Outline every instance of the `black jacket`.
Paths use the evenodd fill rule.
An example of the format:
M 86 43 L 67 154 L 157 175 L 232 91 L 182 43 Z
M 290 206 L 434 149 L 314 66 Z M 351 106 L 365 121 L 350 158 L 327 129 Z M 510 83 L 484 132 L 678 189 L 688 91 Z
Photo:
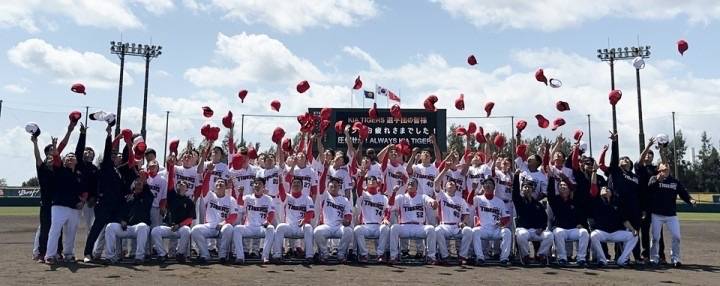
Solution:
M 676 201 L 678 194 L 682 200 L 689 204 L 691 197 L 683 185 L 672 176 L 667 177 L 662 181 L 658 181 L 656 176 L 650 177 L 649 184 L 650 208 L 651 213 L 666 216 L 676 216 Z
M 129 225 L 135 225 L 139 223 L 144 223 L 148 225 L 151 225 L 150 213 L 154 197 L 147 184 L 143 184 L 143 191 L 138 194 L 131 193 L 126 196 L 124 207 L 125 212 L 120 221 L 125 221 Z
M 572 229 L 577 227 L 577 225 L 587 226 L 586 211 L 585 213 L 587 193 L 583 194 L 585 192 L 574 192 L 573 196 L 574 197 L 565 201 L 561 198 L 555 189 L 555 178 L 549 177 L 548 188 L 548 200 L 552 209 L 554 217 L 553 220 L 553 226 L 565 229 Z
M 169 190 L 167 196 L 168 207 L 168 211 L 164 219 L 163 223 L 168 226 L 171 226 L 179 224 L 187 219 L 196 219 L 195 205 L 192 199 L 183 195 L 179 195 L 173 190 Z
M 589 220 L 591 228 L 604 231 L 610 233 L 621 230 L 625 230 L 624 221 L 628 220 L 624 215 L 624 213 L 621 209 L 620 203 L 616 200 L 612 199 L 608 201 L 599 196 L 591 201 L 591 214 Z
M 520 195 L 520 185 L 519 174 L 515 174 L 513 179 L 512 196 L 513 202 L 517 215 L 517 227 L 520 227 L 528 229 L 546 229 L 548 226 L 547 215 L 545 207 L 542 203 L 532 198 L 529 200 Z
M 38 180 L 40 189 L 40 202 L 41 206 L 51 206 L 52 204 L 53 189 L 55 188 L 54 175 L 52 167 L 42 161 L 42 165 L 36 166 Z
M 78 162 L 77 167 L 82 174 L 82 182 L 85 194 L 87 192 L 87 199 L 94 198 L 97 196 L 98 184 L 98 168 L 91 162 L 85 162 L 83 156 L 84 158 L 84 151 L 86 144 L 86 133 L 81 131 L 75 151 L 75 155 Z
M 619 149 L 617 141 L 612 141 L 612 148 L 611 159 L 609 169 L 609 181 L 608 186 L 612 191 L 623 211 L 628 218 L 639 219 L 641 215 L 640 196 L 641 189 L 639 183 L 639 177 L 631 171 L 629 172 L 622 170 L 619 165 Z
M 639 197 L 639 204 L 641 211 L 649 211 L 650 207 L 649 182 L 651 177 L 657 175 L 657 166 L 653 165 L 645 165 L 638 161 L 635 165 L 635 171 L 638 176 L 639 180 Z

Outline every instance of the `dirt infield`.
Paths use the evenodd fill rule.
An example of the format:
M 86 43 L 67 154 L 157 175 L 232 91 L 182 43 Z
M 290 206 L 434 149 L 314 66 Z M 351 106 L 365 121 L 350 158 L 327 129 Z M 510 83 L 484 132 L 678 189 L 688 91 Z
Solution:
M 681 224 L 683 236 L 682 248 L 685 265 L 682 269 L 661 268 L 657 269 L 622 269 L 536 268 L 509 267 L 407 266 L 339 266 L 265 265 L 234 266 L 212 265 L 204 266 L 174 265 L 162 266 L 154 265 L 137 267 L 129 265 L 105 266 L 79 263 L 69 268 L 65 266 L 52 267 L 31 261 L 32 240 L 37 222 L 37 218 L 24 216 L 16 217 L 2 216 L 0 228 L 0 285 L 35 285 L 39 284 L 84 285 L 192 285 L 377 285 L 413 284 L 454 285 L 488 284 L 493 285 L 557 285 L 622 284 L 645 285 L 673 284 L 694 285 L 716 285 L 720 269 L 720 222 L 685 221 Z M 84 241 L 85 229 L 80 227 L 76 253 L 81 253 L 80 246 Z

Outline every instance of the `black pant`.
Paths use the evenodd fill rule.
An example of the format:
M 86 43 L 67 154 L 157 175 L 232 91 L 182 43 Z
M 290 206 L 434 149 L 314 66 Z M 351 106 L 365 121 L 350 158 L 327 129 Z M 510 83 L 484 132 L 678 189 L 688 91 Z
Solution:
M 43 257 L 46 255 L 49 232 L 51 225 L 51 206 L 49 203 L 46 205 L 42 205 L 40 208 L 40 212 L 39 216 L 40 220 L 40 231 L 38 249 L 40 256 Z M 60 237 L 58 241 L 58 252 L 60 255 L 63 251 L 62 236 L 62 232 L 61 231 Z
M 646 216 L 642 218 L 641 225 L 641 236 L 642 254 L 646 259 L 650 259 L 650 247 L 651 235 L 650 231 L 651 225 L 651 213 L 647 212 Z M 664 245 L 664 239 L 662 230 L 661 228 L 659 243 L 659 257 L 661 260 L 665 260 Z
M 102 231 L 110 221 L 110 215 L 101 207 L 96 205 L 94 208 L 95 218 L 87 237 L 86 242 L 84 249 L 84 255 L 87 257 L 92 256 L 93 252 L 94 245 L 99 236 Z

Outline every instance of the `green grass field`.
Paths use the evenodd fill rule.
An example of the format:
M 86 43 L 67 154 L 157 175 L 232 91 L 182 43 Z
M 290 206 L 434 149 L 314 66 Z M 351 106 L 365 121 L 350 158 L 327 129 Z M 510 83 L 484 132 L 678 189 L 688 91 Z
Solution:
M 15 216 L 37 216 L 39 211 L 39 207 L 0 207 L 0 217 Z M 686 221 L 720 221 L 720 213 L 679 213 L 680 219 Z

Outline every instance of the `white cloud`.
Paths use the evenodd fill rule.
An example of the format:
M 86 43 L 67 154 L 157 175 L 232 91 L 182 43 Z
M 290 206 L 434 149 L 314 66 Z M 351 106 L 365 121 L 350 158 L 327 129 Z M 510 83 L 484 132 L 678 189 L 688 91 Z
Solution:
M 321 81 L 326 77 L 308 60 L 297 56 L 290 51 L 283 43 L 264 34 L 248 34 L 244 33 L 230 37 L 220 33 L 218 34 L 215 53 L 217 66 L 205 66 L 188 69 L 185 73 L 185 78 L 195 85 L 201 87 L 237 86 L 244 82 L 258 82 L 262 81 L 276 83 L 290 83 L 301 79 L 313 81 Z M 225 61 L 232 65 L 222 65 Z
M 263 0 L 238 1 L 234 0 L 210 0 L 206 1 L 184 0 L 184 5 L 194 11 L 211 9 L 223 11 L 224 17 L 233 20 L 239 20 L 247 24 L 261 23 L 285 33 L 297 33 L 311 27 L 329 27 L 334 25 L 345 26 L 352 26 L 361 21 L 372 18 L 378 14 L 378 9 L 374 1 L 370 0 L 311 0 L 297 1 Z
M 9 92 L 19 94 L 23 94 L 27 92 L 27 88 L 23 86 L 15 84 L 7 84 L 3 86 L 3 89 Z
M 372 70 L 379 71 L 383 70 L 382 66 L 370 55 L 359 47 L 355 46 L 351 47 L 347 46 L 343 48 L 344 52 L 352 56 L 365 61 L 367 62 Z
M 637 0 L 633 1 L 615 0 L 600 1 L 586 0 L 577 0 L 573 1 L 559 0 L 529 1 L 515 0 L 430 0 L 439 4 L 442 8 L 454 16 L 463 18 L 478 27 L 494 27 L 520 29 L 535 29 L 545 31 L 553 31 L 578 26 L 586 22 L 608 17 L 648 20 L 670 19 L 677 17 L 686 17 L 688 22 L 706 24 L 720 17 L 720 2 L 712 0 L 684 1 L 664 0 Z
M 19 27 L 29 32 L 39 32 L 43 27 L 52 31 L 55 27 L 55 23 L 49 23 L 49 18 L 60 16 L 70 18 L 76 25 L 125 30 L 143 27 L 141 20 L 133 12 L 133 6 L 138 6 L 155 15 L 161 15 L 174 8 L 173 0 L 105 0 L 101 1 L 87 0 L 48 1 L 38 0 L 23 0 L 21 1 L 0 1 L 0 28 Z
M 54 83 L 63 84 L 70 84 L 76 82 L 83 82 L 89 89 L 98 88 L 115 88 L 117 84 L 119 65 L 111 61 L 104 56 L 93 52 L 81 52 L 68 48 L 52 45 L 41 39 L 33 38 L 19 43 L 7 52 L 9 61 L 18 66 L 46 76 Z M 133 79 L 126 73 L 123 84 L 129 85 L 133 84 Z

